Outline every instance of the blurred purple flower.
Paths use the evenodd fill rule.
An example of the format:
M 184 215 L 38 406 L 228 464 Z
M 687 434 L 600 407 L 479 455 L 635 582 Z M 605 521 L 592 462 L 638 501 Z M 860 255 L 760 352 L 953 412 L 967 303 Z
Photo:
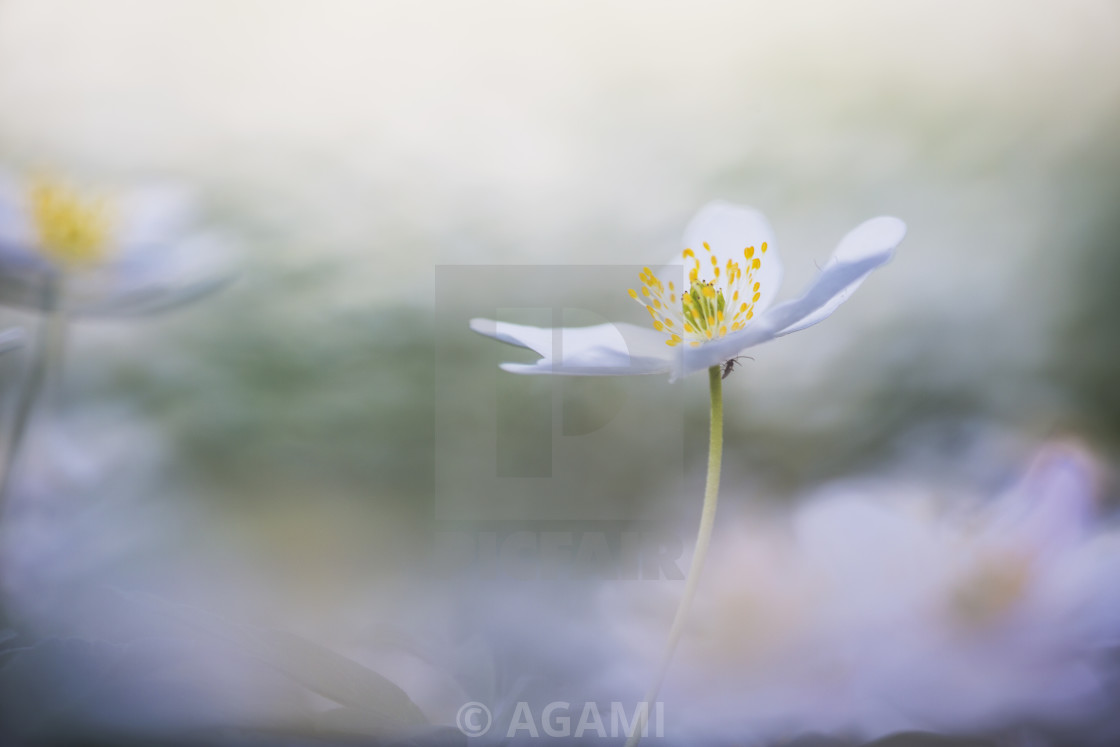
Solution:
M 831 488 L 793 514 L 788 523 L 752 521 L 750 528 L 730 528 L 718 544 L 711 570 L 696 599 L 693 620 L 681 644 L 688 650 L 665 697 L 677 715 L 674 726 L 690 736 L 770 735 L 812 730 L 873 737 L 904 729 L 933 729 L 948 732 L 990 729 L 1027 722 L 1080 722 L 1110 706 L 1108 654 L 1120 639 L 1120 530 L 1096 519 L 1100 469 L 1092 455 L 1079 445 L 1063 442 L 1045 446 L 1015 485 L 993 500 L 950 504 L 943 493 L 919 494 L 890 485 L 880 497 L 877 489 Z M 660 643 L 659 615 L 635 614 L 640 601 L 626 599 L 618 636 L 643 661 Z M 668 587 L 659 604 L 671 609 L 676 597 Z

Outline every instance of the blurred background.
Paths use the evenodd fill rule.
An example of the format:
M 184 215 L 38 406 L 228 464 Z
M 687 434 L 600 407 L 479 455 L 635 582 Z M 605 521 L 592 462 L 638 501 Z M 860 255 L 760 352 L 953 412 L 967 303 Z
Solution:
M 236 281 L 204 301 L 162 316 L 70 325 L 63 387 L 38 416 L 23 455 L 26 477 L 8 498 L 4 544 L 7 614 L 24 671 L 0 689 L 6 712 L 18 712 L 100 670 L 91 663 L 167 633 L 243 623 L 282 630 L 371 666 L 403 688 L 432 724 L 451 724 L 469 679 L 509 696 L 521 676 L 535 675 L 565 700 L 640 694 L 644 669 L 617 690 L 589 688 L 615 634 L 596 627 L 597 583 L 510 585 L 484 571 L 464 579 L 430 563 L 448 483 L 439 468 L 500 417 L 514 449 L 544 426 L 532 402 L 556 401 L 576 424 L 623 395 L 653 412 L 664 407 L 665 431 L 639 430 L 567 474 L 573 500 L 591 490 L 611 520 L 653 520 L 687 546 L 696 527 L 706 455 L 707 394 L 702 375 L 677 382 L 512 380 L 496 363 L 534 357 L 470 333 L 456 305 L 440 305 L 438 272 L 466 265 L 653 266 L 674 254 L 690 216 L 712 198 L 755 205 L 771 218 L 787 273 L 780 299 L 800 293 L 846 231 L 873 215 L 899 215 L 910 229 L 896 257 L 826 323 L 760 348 L 725 383 L 727 428 L 722 512 L 790 512 L 836 480 L 868 479 L 922 490 L 940 500 L 997 495 L 1021 476 L 1042 444 L 1066 438 L 1093 464 L 1097 515 L 1110 512 L 1111 470 L 1120 452 L 1120 351 L 1114 326 L 1120 313 L 1120 8 L 1114 2 L 595 3 L 141 0 L 0 0 L 0 168 L 17 175 L 44 169 L 109 189 L 154 180 L 180 182 L 198 195 L 206 224 L 233 236 Z M 294 712 L 323 713 L 322 704 L 221 662 L 185 678 L 224 693 L 221 719 L 205 708 L 208 725 L 275 726 Z M 182 730 L 182 713 L 139 719 L 132 694 L 68 710 L 53 700 L 26 734 L 117 734 L 147 728 Z M 905 728 L 940 727 L 992 739 L 1030 720 L 1014 709 L 957 721 L 831 721 L 836 738 L 864 740 Z M 0 359 L 5 417 L 10 422 L 26 362 L 21 352 Z M 34 331 L 38 315 L 9 308 L 0 322 Z M 667 626 L 672 607 L 630 612 L 644 624 Z M 559 640 L 588 654 L 559 666 Z M 646 321 L 618 287 L 624 321 Z M 534 306 L 528 287 L 499 305 Z M 758 743 L 745 726 L 725 743 Z M 792 719 L 779 734 L 790 740 L 805 730 Z M 562 510 L 543 519 L 602 519 Z M 514 612 L 535 604 L 548 623 Z M 676 458 L 650 459 L 655 442 Z M 334 732 L 367 734 L 365 721 Z M 491 413 L 495 400 L 521 403 Z

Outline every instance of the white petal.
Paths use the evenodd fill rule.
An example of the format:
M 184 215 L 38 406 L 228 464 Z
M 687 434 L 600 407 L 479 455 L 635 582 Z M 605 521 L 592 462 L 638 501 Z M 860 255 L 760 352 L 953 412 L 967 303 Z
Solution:
M 1089 534 L 1095 512 L 1101 471 L 1090 452 L 1073 442 L 1056 442 L 1048 445 L 1037 454 L 1030 468 L 1019 482 L 997 501 L 990 525 L 993 542 L 1012 542 L 1038 553 L 1054 553 L 1074 546 Z
M 845 236 L 817 280 L 802 297 L 779 305 L 756 317 L 746 328 L 695 347 L 685 346 L 672 373 L 673 379 L 716 365 L 733 357 L 748 348 L 817 323 L 825 318 L 844 302 L 870 272 L 887 261 L 905 234 L 905 224 L 896 218 L 880 217 L 865 222 Z
M 549 329 L 483 319 L 471 319 L 470 329 L 507 343 L 531 349 L 543 357 L 533 364 L 505 363 L 500 367 L 510 372 L 527 374 L 594 375 L 627 375 L 669 372 L 673 366 L 674 349 L 665 344 L 666 336 L 652 329 L 624 323 L 607 323 L 588 327 Z
M 70 303 L 72 312 L 82 316 L 101 317 L 118 317 L 143 315 L 165 311 L 193 302 L 226 286 L 235 278 L 233 249 L 227 238 L 215 232 L 202 232 L 155 245 L 148 251 L 135 252 L 89 277 L 88 282 L 74 288 Z
M 717 200 L 704 206 L 690 222 L 684 233 L 685 248 L 691 248 L 701 260 L 701 277 L 711 279 L 711 265 L 704 257 L 703 244 L 708 242 L 722 272 L 729 260 L 735 261 L 745 270 L 744 248 L 754 246 L 756 251 L 754 256 L 760 259 L 760 268 L 754 272 L 754 280 L 760 284 L 760 298 L 754 308 L 756 316 L 770 306 L 781 284 L 783 272 L 773 231 L 765 216 L 755 209 Z M 767 253 L 761 254 L 761 245 L 767 243 Z M 680 254 L 672 261 L 680 263 Z
M 779 305 L 764 315 L 765 326 L 776 330 L 775 337 L 804 329 L 830 316 L 859 286 L 870 272 L 888 261 L 906 233 L 905 223 L 894 217 L 877 217 L 859 225 L 844 237 L 814 283 L 802 297 Z
M 0 354 L 2 354 L 19 348 L 24 344 L 25 340 L 24 331 L 20 328 L 10 328 L 0 332 Z
M 717 365 L 734 357 L 747 348 L 773 339 L 776 335 L 774 329 L 766 325 L 763 319 L 756 318 L 752 323 L 743 329 L 704 343 L 696 347 L 692 347 L 685 343 L 677 361 L 678 365 L 671 374 L 671 381 L 687 375 Z
M 197 219 L 194 203 L 186 189 L 173 185 L 161 185 L 137 188 L 116 198 L 112 206 L 114 216 L 117 220 L 114 238 L 117 248 L 116 252 L 121 261 L 127 262 L 130 255 L 140 254 L 153 249 L 158 250 L 175 237 L 183 235 Z

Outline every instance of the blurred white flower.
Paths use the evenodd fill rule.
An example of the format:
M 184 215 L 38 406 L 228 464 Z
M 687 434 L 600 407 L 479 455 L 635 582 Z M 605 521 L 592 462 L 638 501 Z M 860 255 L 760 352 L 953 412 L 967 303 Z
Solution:
M 0 173 L 0 304 L 46 311 L 58 306 L 71 316 L 126 316 L 155 312 L 188 302 L 220 287 L 230 278 L 228 246 L 213 233 L 195 231 L 192 201 L 183 190 L 170 186 L 149 187 L 109 196 L 89 196 L 62 182 L 44 178 L 24 180 Z
M 166 187 L 139 190 L 113 197 L 91 197 L 62 182 L 39 178 L 21 182 L 0 172 L 0 305 L 16 306 L 42 312 L 9 428 L 0 441 L 0 505 L 6 500 L 16 472 L 20 449 L 45 391 L 60 385 L 50 377 L 58 375 L 69 318 L 88 316 L 128 316 L 157 312 L 189 302 L 222 286 L 230 277 L 226 245 L 213 234 L 191 232 L 193 221 L 191 204 L 182 191 Z
M 1024 723 L 1077 723 L 1109 706 L 1107 657 L 1120 640 L 1120 530 L 1094 520 L 1098 466 L 1080 446 L 1060 442 L 1043 449 L 1018 484 L 991 502 L 948 504 L 943 493 L 907 497 L 895 486 L 888 500 L 878 500 L 866 490 L 834 488 L 796 512 L 787 524 L 754 522 L 726 533 L 697 596 L 678 671 L 666 695 L 681 734 L 717 736 L 818 731 L 873 737 L 908 728 L 951 732 L 989 730 Z M 617 635 L 643 660 L 657 649 L 660 627 L 638 621 L 633 611 Z M 659 604 L 669 609 L 676 600 L 668 589 Z M 648 606 L 648 599 L 623 602 L 624 606 Z
M 823 320 L 839 307 L 873 270 L 887 261 L 905 234 L 905 223 L 894 217 L 878 217 L 862 223 L 844 237 L 812 286 L 799 298 L 770 308 L 781 282 L 782 270 L 771 227 L 763 215 L 754 209 L 716 201 L 704 207 L 686 228 L 683 253 L 657 276 L 647 266 L 640 275 L 641 291 L 630 289 L 630 295 L 645 306 L 652 319 L 653 329 L 622 323 L 555 330 L 474 318 L 469 325 L 477 332 L 538 352 L 543 357 L 533 364 L 503 363 L 503 370 L 527 374 L 610 375 L 670 373 L 672 379 L 728 361 L 747 348 L 805 328 Z

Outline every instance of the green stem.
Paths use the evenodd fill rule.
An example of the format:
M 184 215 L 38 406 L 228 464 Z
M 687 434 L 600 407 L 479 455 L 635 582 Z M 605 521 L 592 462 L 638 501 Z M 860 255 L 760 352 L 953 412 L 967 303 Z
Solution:
M 44 317 L 39 320 L 36 337 L 31 353 L 32 358 L 23 391 L 17 402 L 17 407 L 12 426 L 0 452 L 0 513 L 6 508 L 21 448 L 28 432 L 36 406 L 40 404 L 51 370 L 61 362 L 68 320 L 63 303 L 63 284 L 60 276 L 50 281 L 44 290 Z
M 665 678 L 681 636 L 698 584 L 711 538 L 717 506 L 722 454 L 723 430 L 722 386 L 722 365 L 709 367 L 710 394 L 711 400 L 708 466 L 702 511 L 693 558 L 682 597 L 676 611 L 655 680 L 644 698 L 645 709 L 641 711 L 636 727 L 626 743 L 626 747 L 635 747 L 640 740 Z

